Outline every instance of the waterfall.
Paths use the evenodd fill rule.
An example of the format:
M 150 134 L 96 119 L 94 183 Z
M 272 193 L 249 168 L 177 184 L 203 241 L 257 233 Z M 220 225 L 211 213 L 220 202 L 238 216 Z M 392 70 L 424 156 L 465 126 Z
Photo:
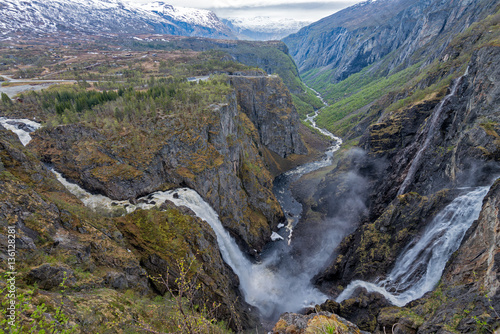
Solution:
M 258 308 L 264 318 L 274 320 L 284 311 L 296 312 L 305 307 L 310 307 L 325 301 L 328 297 L 312 286 L 310 282 L 313 274 L 303 271 L 291 258 L 283 259 L 286 253 L 273 252 L 260 263 L 253 263 L 241 251 L 235 241 L 224 228 L 216 212 L 203 199 L 196 191 L 186 188 L 181 188 L 164 192 L 159 191 L 137 199 L 137 204 L 133 204 L 128 201 L 113 200 L 103 195 L 91 194 L 76 184 L 69 182 L 59 173 L 49 166 L 51 170 L 65 187 L 88 207 L 94 210 L 99 210 L 107 212 L 130 213 L 137 209 L 149 209 L 153 207 L 158 207 L 167 199 L 179 206 L 185 206 L 189 208 L 200 218 L 206 221 L 215 232 L 222 257 L 238 276 L 240 281 L 240 287 L 246 302 Z M 13 130 L 21 138 L 31 139 L 29 132 L 39 127 L 39 124 L 26 120 L 7 120 L 10 127 L 12 122 L 28 124 L 33 128 L 21 126 L 24 130 L 17 127 Z M 307 172 L 321 167 L 328 163 L 328 156 L 319 164 L 311 163 L 288 172 L 297 178 Z M 274 239 L 279 240 L 280 236 L 274 232 Z M 30 140 L 25 140 L 22 144 L 27 144 Z
M 402 306 L 413 300 L 420 298 L 427 292 L 432 290 L 440 280 L 446 264 L 453 253 L 458 249 L 465 234 L 472 224 L 479 216 L 482 206 L 482 202 L 490 187 L 479 187 L 456 198 L 438 214 L 424 231 L 419 240 L 398 258 L 392 270 L 385 279 L 377 283 L 364 282 L 359 280 L 351 282 L 335 301 L 340 302 L 349 298 L 358 287 L 363 287 L 372 292 L 378 292 L 384 295 L 393 305 Z
M 446 95 L 438 105 L 432 115 L 427 131 L 426 137 L 424 143 L 418 151 L 413 160 L 408 171 L 407 175 L 399 189 L 397 195 L 400 195 L 404 194 L 409 184 L 412 182 L 414 177 L 417 170 L 420 166 L 420 161 L 424 152 L 425 152 L 430 143 L 432 139 L 439 119 L 442 113 L 445 103 L 451 99 L 456 93 L 456 91 L 461 80 L 465 75 L 460 77 L 454 81 L 451 89 L 450 93 Z
M 32 132 L 41 127 L 41 124 L 35 122 L 28 119 L 11 119 L 4 117 L 0 117 L 0 123 L 5 129 L 10 130 L 16 134 L 19 138 L 22 144 L 26 146 L 31 140 L 30 132 Z
M 304 307 L 311 306 L 326 300 L 327 296 L 312 287 L 304 287 L 304 276 L 300 274 L 292 277 L 288 276 L 289 272 L 275 266 L 274 259 L 268 259 L 260 263 L 252 263 L 241 251 L 234 240 L 224 228 L 221 223 L 216 212 L 194 190 L 183 188 L 167 192 L 165 197 L 177 205 L 187 206 L 210 225 L 216 234 L 223 259 L 230 266 L 240 279 L 240 287 L 246 302 L 258 308 L 263 316 L 271 318 L 285 311 L 297 311 Z

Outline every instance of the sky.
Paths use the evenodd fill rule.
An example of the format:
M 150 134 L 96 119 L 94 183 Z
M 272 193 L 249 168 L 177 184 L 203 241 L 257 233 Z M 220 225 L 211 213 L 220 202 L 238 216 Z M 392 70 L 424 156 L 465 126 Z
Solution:
M 309 1 L 305 0 L 161 0 L 167 3 L 175 6 L 190 7 L 202 9 L 208 9 L 215 12 L 219 18 L 234 17 L 268 16 L 275 19 L 284 18 L 288 18 L 303 21 L 316 21 L 320 19 L 361 1 L 359 0 L 313 0 Z M 149 2 L 153 0 L 136 0 L 133 2 Z

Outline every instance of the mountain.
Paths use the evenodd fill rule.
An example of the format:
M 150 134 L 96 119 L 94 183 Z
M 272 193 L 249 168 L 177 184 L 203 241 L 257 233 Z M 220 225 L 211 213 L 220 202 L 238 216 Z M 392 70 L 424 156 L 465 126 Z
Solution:
M 496 331 L 499 327 L 500 291 L 498 257 L 498 214 L 500 162 L 500 66 L 500 0 L 434 1 L 379 0 L 359 4 L 310 25 L 283 40 L 287 44 L 305 82 L 323 95 L 330 105 L 320 111 L 316 122 L 344 140 L 344 149 L 336 152 L 336 164 L 296 182 L 294 189 L 305 209 L 304 225 L 295 228 L 297 245 L 315 245 L 330 256 L 324 270 L 316 276 L 315 282 L 323 291 L 336 299 L 322 305 L 319 310 L 336 313 L 369 332 L 416 333 L 458 333 Z M 325 231 L 340 231 L 352 227 L 349 235 L 337 244 Z M 440 243 L 449 246 L 448 252 L 438 252 L 434 247 Z M 459 230 L 461 234 L 458 239 L 448 235 Z M 475 209 L 476 216 L 465 219 Z
M 299 21 L 291 19 L 274 19 L 270 17 L 262 16 L 255 17 L 251 17 L 247 18 L 243 17 L 234 17 L 222 18 L 222 21 L 236 33 L 238 33 L 241 39 L 260 40 L 280 40 L 285 37 L 296 32 L 301 28 L 311 23 L 307 21 Z
M 236 38 L 228 27 L 223 24 L 212 11 L 172 6 L 160 1 L 143 4 L 113 0 L 87 0 L 83 1 L 73 0 L 37 1 L 7 0 L 0 3 L 0 38 L 6 38 L 22 34 L 29 36 L 57 33 L 98 35 L 113 34 L 123 35 L 152 33 L 219 38 Z
M 321 69 L 327 81 L 334 83 L 343 80 L 371 64 L 375 64 L 371 74 L 379 67 L 376 63 L 389 54 L 395 52 L 390 66 L 384 66 L 385 74 L 401 65 L 406 67 L 419 61 L 419 55 L 425 54 L 426 61 L 431 61 L 441 54 L 451 40 L 451 36 L 462 32 L 473 23 L 494 12 L 497 1 L 491 0 L 484 1 L 476 0 L 445 1 L 381 0 L 364 2 L 345 9 L 303 28 L 298 32 L 284 39 L 301 72 L 306 76 L 314 77 L 310 70 Z
M 18 272 L 15 285 L 7 272 L 5 298 L 15 305 L 13 290 L 30 307 L 18 309 L 12 332 L 34 332 L 46 329 L 84 333 L 153 331 L 206 333 L 251 330 L 266 333 L 277 319 L 273 332 L 404 333 L 497 333 L 500 329 L 500 51 L 500 0 L 380 0 L 363 2 L 306 27 L 282 41 L 239 41 L 180 36 L 135 35 L 83 36 L 81 25 L 52 26 L 41 19 L 38 23 L 72 37 L 60 40 L 44 38 L 0 43 L 0 70 L 7 88 L 32 90 L 37 83 L 44 89 L 15 96 L 0 94 L 0 236 L 4 268 Z M 155 18 L 176 15 L 187 23 L 197 21 L 188 11 L 157 5 L 128 5 L 127 16 L 140 11 Z M 102 13 L 116 13 L 115 2 L 103 2 Z M 327 100 L 328 106 L 301 82 L 301 77 Z M 115 20 L 114 27 L 139 21 Z M 333 144 L 326 130 L 342 138 Z M 66 83 L 47 88 L 57 80 Z M 95 24 L 105 20 L 93 15 Z

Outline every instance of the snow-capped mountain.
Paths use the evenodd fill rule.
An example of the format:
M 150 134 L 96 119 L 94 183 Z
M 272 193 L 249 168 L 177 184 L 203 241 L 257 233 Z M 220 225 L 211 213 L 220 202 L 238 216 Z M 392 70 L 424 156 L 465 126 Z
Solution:
M 102 34 L 125 34 L 162 33 L 176 35 L 209 37 L 218 38 L 236 38 L 233 33 L 212 11 L 180 7 L 175 7 L 160 1 L 144 4 L 115 0 L 3 0 L 0 4 L 0 38 L 15 34 L 42 34 L 60 32 L 69 33 Z
M 222 18 L 222 21 L 234 31 L 239 34 L 238 37 L 242 39 L 261 40 L 279 40 L 293 33 L 295 33 L 303 27 L 312 23 L 308 21 L 298 21 L 291 19 L 276 19 L 265 16 L 258 16 L 256 17 L 247 17 L 249 18 L 236 17 Z

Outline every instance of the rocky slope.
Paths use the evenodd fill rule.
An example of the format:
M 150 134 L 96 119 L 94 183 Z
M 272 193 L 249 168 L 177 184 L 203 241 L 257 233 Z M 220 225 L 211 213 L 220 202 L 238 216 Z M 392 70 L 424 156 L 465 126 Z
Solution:
M 306 216 L 298 230 L 320 229 L 333 220 L 344 221 L 358 228 L 344 240 L 333 253 L 325 271 L 316 277 L 316 283 L 335 297 L 354 279 L 374 282 L 385 278 L 394 266 L 395 261 L 411 242 L 419 237 L 433 217 L 454 198 L 468 190 L 462 187 L 489 186 L 500 175 L 499 140 L 499 68 L 495 64 L 500 55 L 498 2 L 470 3 L 467 8 L 459 6 L 449 12 L 449 18 L 442 12 L 446 25 L 434 9 L 446 4 L 429 1 L 407 5 L 414 10 L 425 4 L 428 16 L 425 27 L 410 30 L 430 39 L 413 36 L 419 48 L 403 43 L 386 55 L 375 47 L 381 45 L 375 37 L 373 52 L 358 69 L 341 64 L 341 58 L 332 72 L 339 74 L 331 80 L 344 80 L 330 87 L 340 100 L 326 111 L 347 136 L 358 148 L 342 154 L 333 170 L 324 172 L 318 191 L 308 189 L 307 181 L 300 181 L 295 187 L 303 197 Z M 493 232 L 498 213 L 490 208 L 498 199 L 495 185 L 485 199 L 479 220 L 471 226 L 464 242 L 448 265 L 440 285 L 433 291 L 402 309 L 389 307 L 383 296 L 359 291 L 350 299 L 338 304 L 323 305 L 320 309 L 341 315 L 367 331 L 381 333 L 394 331 L 400 333 L 467 332 L 493 331 L 498 328 L 498 301 L 494 258 L 499 246 L 492 246 L 498 232 Z M 390 73 L 398 66 L 413 63 L 418 64 L 399 85 L 389 86 L 398 80 Z M 361 31 L 373 33 L 372 27 L 364 26 L 363 30 L 358 30 L 358 40 L 351 39 L 351 49 L 360 50 L 366 46 Z M 368 12 L 364 8 L 373 4 L 363 4 L 344 13 L 362 13 L 357 29 L 368 22 Z M 377 26 L 399 31 L 406 21 L 399 18 L 397 23 Z M 484 8 L 490 8 L 491 15 L 469 26 L 463 20 L 485 17 Z M 377 83 L 366 82 L 366 76 L 375 73 L 385 73 Z M 404 2 L 395 2 L 396 9 L 385 14 L 377 13 L 374 18 L 399 12 L 397 5 Z M 331 55 L 342 49 L 344 44 L 338 44 L 329 49 Z M 463 267 L 482 273 L 473 278 Z M 429 51 L 431 41 L 440 46 Z M 312 31 L 304 38 L 317 39 Z M 436 24 L 443 29 L 430 29 Z M 317 54 L 325 57 L 326 51 Z M 349 103 L 354 107 L 344 108 Z M 381 1 L 380 6 L 389 5 Z M 489 241 L 484 243 L 485 234 Z
M 210 105 L 206 111 L 199 115 L 176 115 L 156 121 L 155 127 L 164 134 L 161 139 L 144 136 L 138 141 L 160 140 L 149 147 L 147 153 L 127 148 L 117 149 L 121 138 L 111 142 L 103 131 L 80 124 L 63 125 L 44 129 L 35 134 L 30 146 L 38 152 L 45 162 L 51 163 L 68 178 L 91 191 L 104 194 L 114 199 L 134 199 L 157 190 L 177 186 L 188 186 L 204 197 L 219 214 L 223 223 L 248 251 L 260 250 L 270 238 L 271 232 L 284 218 L 280 207 L 271 191 L 272 179 L 261 156 L 264 149 L 272 151 L 282 157 L 295 154 L 308 153 L 297 133 L 298 118 L 286 88 L 278 77 L 242 77 L 231 77 L 231 82 L 238 94 L 230 91 L 224 103 Z
M 34 296 L 30 308 L 45 302 L 50 308 L 57 307 L 60 285 L 64 278 L 68 289 L 65 299 L 65 310 L 70 313 L 73 326 L 77 324 L 80 332 L 96 332 L 109 327 L 109 323 L 99 318 L 98 314 L 105 314 L 108 322 L 117 321 L 125 328 L 134 328 L 138 321 L 151 324 L 152 317 L 162 317 L 153 310 L 146 316 L 133 302 L 150 303 L 157 290 L 164 294 L 167 286 L 148 277 L 169 277 L 168 284 L 175 289 L 174 281 L 180 277 L 179 263 L 183 260 L 192 262 L 199 274 L 194 278 L 190 272 L 187 278 L 200 285 L 199 293 L 194 298 L 201 305 L 208 300 L 221 303 L 219 318 L 228 320 L 235 329 L 241 324 L 245 326 L 255 326 L 238 291 L 238 279 L 222 260 L 215 239 L 215 235 L 207 223 L 194 216 L 189 210 L 166 203 L 162 211 L 138 211 L 131 215 L 117 218 L 102 217 L 86 208 L 57 181 L 54 174 L 42 165 L 31 151 L 22 146 L 17 137 L 11 132 L 0 127 L 0 202 L 1 212 L 0 216 L 3 263 L 7 262 L 7 227 L 14 227 L 16 232 L 16 265 L 18 294 L 25 293 L 26 286 L 36 283 L 40 289 Z M 96 313 L 88 312 L 86 302 L 92 302 Z M 19 323 L 24 323 L 27 314 L 19 314 Z M 176 243 L 172 243 L 171 235 L 176 235 Z
M 373 76 L 380 70 L 385 74 L 401 66 L 407 67 L 419 61 L 419 56 L 424 54 L 428 62 L 438 57 L 447 46 L 452 36 L 462 32 L 471 24 L 494 12 L 497 2 L 493 0 L 481 1 L 451 1 L 445 2 L 435 1 L 381 0 L 364 2 L 341 11 L 303 28 L 299 32 L 284 39 L 301 72 L 313 69 L 330 70 L 329 82 L 338 82 L 372 64 L 377 64 L 369 70 Z M 379 61 L 394 51 L 398 51 L 391 57 L 390 64 L 381 65 Z

